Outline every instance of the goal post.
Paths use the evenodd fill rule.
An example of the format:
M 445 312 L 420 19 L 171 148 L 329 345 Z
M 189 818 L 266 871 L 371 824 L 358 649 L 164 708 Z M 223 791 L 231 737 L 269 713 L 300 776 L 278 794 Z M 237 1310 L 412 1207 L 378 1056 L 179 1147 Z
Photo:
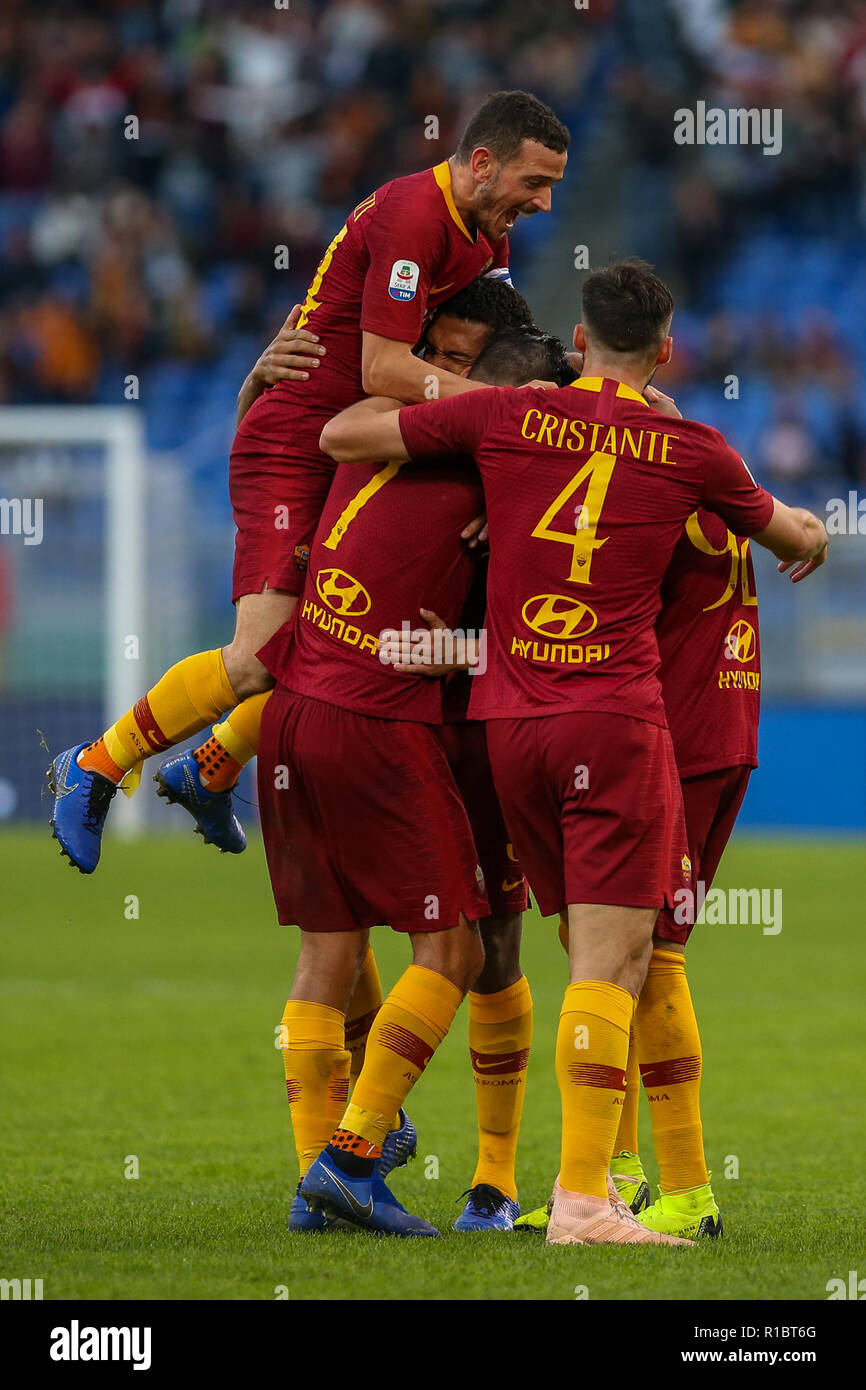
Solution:
M 104 453 L 103 622 L 104 639 L 103 686 L 108 714 L 118 716 L 140 698 L 142 678 L 141 663 L 130 657 L 130 638 L 142 642 L 146 620 L 146 571 L 145 442 L 143 413 L 136 407 L 78 406 L 13 406 L 0 409 L 0 448 L 39 449 L 47 446 L 96 447 Z M 119 835 L 128 837 L 138 834 L 146 821 L 143 797 L 118 798 L 110 826 Z M 51 534 L 49 517 L 48 543 L 63 547 L 63 535 Z M 0 473 L 0 493 L 7 486 Z

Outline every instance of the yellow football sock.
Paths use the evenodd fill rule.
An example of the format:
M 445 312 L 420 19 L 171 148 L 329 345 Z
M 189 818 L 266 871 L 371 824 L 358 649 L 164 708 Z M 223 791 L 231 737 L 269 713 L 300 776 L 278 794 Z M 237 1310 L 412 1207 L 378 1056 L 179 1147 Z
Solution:
M 630 1029 L 628 1062 L 626 1073 L 626 1087 L 621 1116 L 614 1146 L 614 1153 L 628 1152 L 638 1154 L 638 1128 L 640 1085 L 640 1075 L 634 1029 Z
M 634 997 L 617 985 L 602 981 L 580 981 L 567 988 L 560 1017 L 556 1051 L 556 1071 L 562 1100 L 562 1126 L 561 1185 L 569 1191 L 604 1198 L 607 1194 L 606 1177 L 614 1147 L 626 1082 L 625 1074 L 628 1058 L 629 1032 L 635 1005 Z
M 348 1093 L 349 1055 L 344 1046 L 344 1015 L 333 1007 L 309 1002 L 289 1000 L 286 1005 L 282 1021 L 282 1050 L 295 1144 L 301 1178 L 326 1145 L 344 1109 Z
M 501 991 L 488 995 L 472 992 L 468 994 L 469 1026 L 469 1046 L 475 1080 L 479 1133 L 479 1154 L 472 1185 L 489 1184 L 516 1201 L 515 1161 L 525 1090 L 525 1082 L 533 1023 L 532 1000 L 528 981 L 522 976 L 516 983 Z
M 354 1085 L 362 1069 L 368 1035 L 383 1000 L 381 981 L 372 947 L 369 946 L 346 1011 L 346 1046 L 351 1054 L 350 1083 Z
M 708 1178 L 704 1152 L 700 1108 L 700 1087 L 702 1060 L 700 1037 L 685 969 L 685 958 L 681 953 L 656 948 L 652 956 L 635 1017 L 635 1030 L 641 1077 L 649 1100 L 653 1139 L 659 1166 L 661 1192 L 668 1195 L 707 1183 Z
M 272 692 L 268 691 L 250 697 L 239 704 L 222 723 L 214 724 L 211 737 L 193 752 L 199 765 L 201 781 L 210 792 L 226 791 L 236 783 L 244 766 L 257 755 L 263 710 Z
M 143 759 L 163 751 L 209 725 L 236 702 L 227 674 L 220 649 L 189 656 L 172 667 L 138 703 L 105 732 L 103 736 L 79 755 L 79 764 L 117 781 Z
M 410 965 L 383 1003 L 373 1023 L 367 1042 L 365 1061 L 350 1102 L 341 1121 L 341 1129 L 369 1141 L 372 1158 L 380 1150 L 395 1116 L 449 1029 L 462 997 L 458 988 L 443 976 L 427 968 Z

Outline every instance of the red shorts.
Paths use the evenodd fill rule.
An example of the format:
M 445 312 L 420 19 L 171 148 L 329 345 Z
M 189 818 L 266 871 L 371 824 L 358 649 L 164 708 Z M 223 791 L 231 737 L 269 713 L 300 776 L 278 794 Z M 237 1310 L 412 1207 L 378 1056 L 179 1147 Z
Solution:
M 484 723 L 469 720 L 445 724 L 441 730 L 446 754 L 469 819 L 485 882 L 491 914 L 498 916 L 511 915 L 525 911 L 529 902 L 526 881 L 509 837 L 496 793 L 490 766 Z
M 280 922 L 316 932 L 359 930 L 385 922 L 400 932 L 436 932 L 456 926 L 460 912 L 473 921 L 490 913 L 469 822 L 437 732 L 426 724 L 369 717 L 297 694 L 278 684 L 264 711 L 258 759 L 259 806 L 270 875 Z
M 660 907 L 690 881 L 680 786 L 669 732 L 645 721 L 617 714 L 578 711 L 529 719 L 495 719 L 487 722 L 487 739 L 495 782 L 504 816 L 543 916 L 562 912 L 568 904 L 582 902 L 635 907 Z
M 285 441 L 254 434 L 256 402 L 243 422 L 245 427 L 235 435 L 229 462 L 229 488 L 236 529 L 232 602 L 247 593 L 260 593 L 266 586 L 299 595 L 303 588 L 311 544 L 337 465 L 317 448 L 317 439 L 326 419 L 308 422 L 303 431 L 294 431 L 291 407 L 286 410 Z
M 746 793 L 752 769 L 747 766 L 735 766 L 730 768 L 682 780 L 681 785 L 684 807 L 689 856 L 692 864 L 692 890 L 697 896 L 699 883 L 704 883 L 704 892 L 710 888 Z M 685 945 L 694 926 L 693 913 L 685 913 L 681 908 L 664 908 L 660 913 L 655 930 L 660 938 Z M 679 921 L 680 916 L 690 916 L 693 920 Z

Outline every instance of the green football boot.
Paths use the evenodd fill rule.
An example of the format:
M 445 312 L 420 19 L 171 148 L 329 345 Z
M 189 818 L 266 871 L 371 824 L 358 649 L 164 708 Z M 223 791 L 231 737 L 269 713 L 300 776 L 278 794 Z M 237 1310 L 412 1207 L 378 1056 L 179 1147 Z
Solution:
M 623 1151 L 612 1156 L 610 1170 L 613 1181 L 620 1196 L 635 1216 L 640 1213 L 650 1204 L 650 1189 L 639 1156 L 629 1151 Z
M 533 1232 L 544 1235 L 548 1227 L 550 1210 L 552 1203 L 552 1199 L 548 1204 L 531 1212 L 522 1215 L 514 1220 L 514 1231 Z
M 646 1207 L 640 1214 L 638 1219 L 651 1230 L 692 1239 L 702 1237 L 717 1238 L 723 1235 L 723 1222 L 709 1182 L 700 1186 L 677 1194 L 659 1194 L 657 1201 Z

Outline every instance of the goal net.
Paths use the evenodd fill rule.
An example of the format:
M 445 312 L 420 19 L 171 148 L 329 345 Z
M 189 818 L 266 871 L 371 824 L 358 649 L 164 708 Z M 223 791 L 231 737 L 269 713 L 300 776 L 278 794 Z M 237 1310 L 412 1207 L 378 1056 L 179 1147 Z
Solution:
M 191 480 L 174 455 L 146 455 L 143 419 L 137 408 L 83 407 L 16 407 L 0 410 L 0 823 L 46 821 L 51 811 L 44 775 L 51 758 L 68 746 L 94 737 L 138 699 L 166 667 L 203 644 L 217 645 L 231 634 L 231 608 L 223 601 L 210 631 L 201 609 L 196 557 L 206 545 L 230 573 L 231 536 L 228 512 L 198 525 Z M 179 811 L 171 816 L 157 800 L 147 774 L 134 798 L 117 797 L 109 822 L 110 832 L 129 836 L 154 823 L 165 831 L 190 829 Z

